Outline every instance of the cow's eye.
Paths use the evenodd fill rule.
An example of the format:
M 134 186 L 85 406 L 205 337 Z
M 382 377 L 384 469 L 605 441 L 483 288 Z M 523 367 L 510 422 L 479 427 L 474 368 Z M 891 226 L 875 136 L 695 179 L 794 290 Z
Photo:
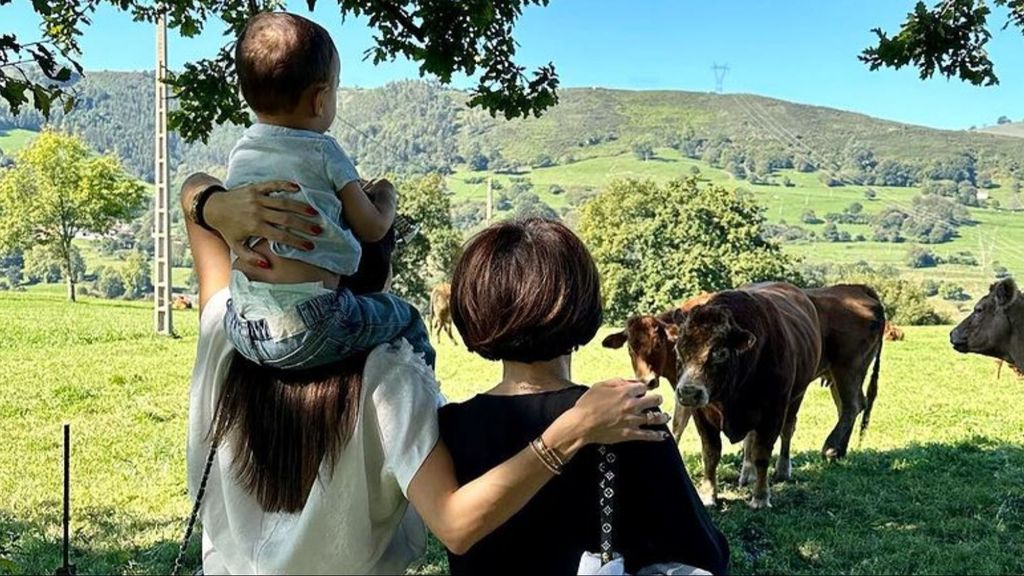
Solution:
M 720 348 L 712 351 L 712 361 L 715 363 L 721 363 L 727 360 L 729 356 L 729 350 L 725 348 Z

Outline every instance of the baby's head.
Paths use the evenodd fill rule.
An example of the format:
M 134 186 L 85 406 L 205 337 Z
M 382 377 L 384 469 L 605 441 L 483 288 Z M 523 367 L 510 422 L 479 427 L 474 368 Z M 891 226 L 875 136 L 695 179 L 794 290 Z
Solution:
M 340 58 L 329 34 L 323 27 L 303 17 L 283 12 L 271 12 L 257 15 L 250 19 L 236 45 L 235 54 L 236 68 L 243 97 L 261 120 L 274 119 L 295 121 L 305 128 L 325 133 L 335 119 L 337 90 L 340 72 Z

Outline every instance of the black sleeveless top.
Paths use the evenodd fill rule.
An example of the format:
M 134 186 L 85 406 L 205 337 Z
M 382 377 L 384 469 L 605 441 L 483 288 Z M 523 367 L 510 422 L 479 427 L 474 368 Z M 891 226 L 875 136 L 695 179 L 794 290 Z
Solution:
M 661 442 L 633 442 L 612 446 L 617 456 L 617 467 L 614 526 L 614 549 L 624 557 L 629 573 L 654 563 L 676 561 L 702 568 L 716 574 L 726 574 L 729 567 L 729 548 L 724 536 L 713 524 L 686 471 L 678 451 L 671 439 Z M 563 474 L 550 480 L 522 510 L 460 557 L 448 552 L 451 574 L 576 574 L 582 552 L 599 552 L 599 464 L 596 446 L 583 448 L 566 466 Z M 463 403 L 444 406 L 439 413 L 440 433 L 452 455 L 459 484 L 470 482 L 523 449 L 587 391 L 582 385 L 555 391 L 517 396 L 479 395 Z

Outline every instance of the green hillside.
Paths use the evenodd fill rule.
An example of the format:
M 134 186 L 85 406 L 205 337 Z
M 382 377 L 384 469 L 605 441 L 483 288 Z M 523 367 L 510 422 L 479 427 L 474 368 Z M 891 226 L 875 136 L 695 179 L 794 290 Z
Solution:
M 812 264 L 849 264 L 864 260 L 873 266 L 890 265 L 913 278 L 958 284 L 973 298 L 983 293 L 998 271 L 1012 273 L 1024 269 L 1024 216 L 1019 191 L 1024 175 L 1024 138 L 1007 137 L 1024 131 L 1019 123 L 978 131 L 945 131 L 881 120 L 854 113 L 750 95 L 578 88 L 561 90 L 559 105 L 538 118 L 507 121 L 464 106 L 465 95 L 426 81 L 402 81 L 378 89 L 343 89 L 333 132 L 365 175 L 446 173 L 454 201 L 456 226 L 468 234 L 484 217 L 488 180 L 493 184 L 498 218 L 515 214 L 532 194 L 571 224 L 580 205 L 616 178 L 647 178 L 660 181 L 697 174 L 706 182 L 751 191 L 765 208 L 770 223 L 790 227 L 794 237 L 783 236 L 786 250 Z M 152 177 L 152 76 L 140 73 L 95 72 L 80 83 L 79 106 L 67 116 L 57 113 L 52 124 L 81 134 L 97 151 L 118 153 L 128 168 L 144 181 Z M 975 261 L 914 270 L 908 266 L 908 253 L 915 243 L 872 242 L 877 216 L 894 208 L 913 215 L 915 196 L 943 187 L 966 208 L 974 224 L 958 227 L 951 240 L 927 246 L 943 260 L 965 252 Z M 187 144 L 172 138 L 171 157 L 178 178 L 198 169 L 222 174 L 231 148 L 242 128 L 226 125 L 216 129 L 206 144 Z M 0 149 L 9 156 L 45 125 L 42 118 L 30 111 L 14 118 L 0 109 Z M 838 224 L 838 232 L 862 241 L 824 242 L 827 223 L 803 221 L 810 210 L 820 217 L 841 213 L 855 203 L 862 205 L 864 220 L 854 224 Z M 952 313 L 971 302 L 943 303 Z
M 1004 136 L 1020 138 L 1024 138 L 1024 122 L 1018 122 L 1016 123 L 1012 123 L 992 126 L 981 129 L 981 132 Z
M 16 152 L 33 138 L 37 132 L 18 128 L 13 128 L 9 129 L 0 129 L 0 153 L 10 155 Z

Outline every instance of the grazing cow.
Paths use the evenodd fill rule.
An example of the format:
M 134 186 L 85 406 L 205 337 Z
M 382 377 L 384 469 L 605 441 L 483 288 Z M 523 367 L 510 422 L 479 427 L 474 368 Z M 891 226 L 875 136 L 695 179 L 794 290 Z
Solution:
M 752 472 L 756 475 L 750 506 L 755 509 L 770 507 L 768 465 L 776 440 L 782 439 L 774 480 L 787 480 L 791 475 L 790 446 L 798 411 L 808 384 L 817 376 L 822 350 L 822 338 L 817 310 L 805 292 L 787 283 L 767 283 L 717 293 L 706 302 L 687 311 L 675 310 L 674 319 L 679 328 L 676 349 L 679 376 L 675 389 L 679 403 L 696 410 L 693 417 L 702 441 L 705 503 L 714 504 L 717 498 L 717 467 L 721 454 L 721 432 L 733 443 L 745 438 L 744 459 L 740 482 L 746 484 Z
M 992 357 L 1001 360 L 1017 368 L 1024 368 L 1024 300 L 1013 279 L 1007 278 L 991 285 L 989 294 L 980 299 L 969 316 L 953 329 L 950 335 L 950 342 L 955 350 L 962 353 L 973 353 Z
M 885 324 L 884 333 L 884 339 L 887 341 L 904 341 L 905 335 L 902 329 L 893 323 L 887 321 Z
M 862 434 L 867 430 L 877 393 L 885 318 L 884 308 L 877 294 L 871 287 L 863 285 L 838 285 L 825 288 L 805 290 L 818 313 L 823 346 L 821 360 L 816 374 L 829 385 L 838 413 L 838 422 L 823 444 L 822 455 L 829 459 L 840 458 L 846 455 L 856 418 L 863 412 L 860 430 Z M 862 390 L 866 376 L 873 362 L 874 366 L 865 394 Z
M 629 318 L 625 330 L 608 335 L 601 343 L 605 348 L 618 349 L 628 342 L 628 350 L 636 378 L 646 383 L 649 389 L 656 389 L 661 378 L 665 378 L 672 387 L 678 381 L 677 366 L 674 348 L 679 328 L 674 323 L 673 317 L 675 308 L 657 316 L 646 315 Z M 672 427 L 672 432 L 678 444 L 691 416 L 690 410 L 680 404 L 677 399 L 675 406 Z M 705 293 L 689 299 L 677 308 L 686 311 L 699 304 L 705 303 L 713 294 Z
M 861 431 L 866 430 L 877 390 L 884 310 L 876 293 L 870 287 L 861 285 L 839 285 L 832 287 L 805 291 L 819 313 L 823 343 L 822 360 L 816 373 L 831 390 L 837 409 L 839 420 L 823 446 L 822 453 L 827 458 L 843 457 L 846 453 L 855 418 L 864 409 Z M 658 316 L 639 316 L 628 319 L 625 330 L 607 336 L 602 343 L 607 348 L 620 348 L 628 342 L 629 353 L 636 377 L 654 388 L 662 377 L 674 384 L 679 377 L 674 349 L 678 334 L 673 309 Z M 678 443 L 692 412 L 676 400 L 672 429 Z M 714 295 L 704 294 L 684 302 L 679 308 L 685 312 L 697 305 L 705 303 Z M 862 391 L 865 376 L 873 360 L 876 367 L 867 389 L 866 400 Z
M 181 310 L 192 309 L 193 305 L 191 300 L 188 296 L 182 295 L 174 295 L 172 302 L 172 310 Z
M 449 283 L 440 283 L 432 290 L 430 298 L 431 322 L 431 328 L 436 332 L 436 336 L 439 341 L 442 329 L 446 332 L 451 341 L 455 342 L 452 330 L 452 324 L 450 303 L 451 287 Z

